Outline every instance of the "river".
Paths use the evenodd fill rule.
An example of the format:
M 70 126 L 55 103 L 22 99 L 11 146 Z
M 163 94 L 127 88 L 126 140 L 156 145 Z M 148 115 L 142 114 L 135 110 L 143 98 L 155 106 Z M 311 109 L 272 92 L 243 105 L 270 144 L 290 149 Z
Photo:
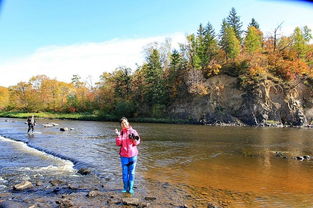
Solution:
M 294 157 L 308 155 L 313 157 L 313 129 L 291 128 L 220 127 L 191 125 L 132 123 L 131 125 L 139 132 L 142 138 L 142 142 L 139 147 L 140 152 L 136 176 L 136 181 L 138 188 L 148 180 L 177 184 L 182 184 L 192 188 L 194 193 L 203 194 L 203 190 L 222 190 L 230 193 L 231 207 L 313 207 L 313 159 L 300 161 Z M 114 129 L 119 128 L 119 124 L 114 122 L 104 122 L 39 119 L 35 128 L 36 134 L 30 136 L 26 134 L 27 127 L 25 120 L 19 119 L 0 118 L 0 192 L 6 192 L 9 188 L 8 183 L 10 177 L 26 178 L 33 174 L 48 175 L 60 174 L 67 175 L 74 175 L 77 169 L 84 167 L 90 168 L 100 176 L 113 178 L 112 185 L 121 186 L 120 174 L 121 170 L 118 154 L 119 149 L 115 146 L 114 135 Z M 46 128 L 41 125 L 53 122 L 60 125 Z M 69 131 L 61 132 L 59 127 L 73 128 Z M 143 189 L 154 189 L 147 186 Z M 245 196 L 251 198 L 245 201 Z

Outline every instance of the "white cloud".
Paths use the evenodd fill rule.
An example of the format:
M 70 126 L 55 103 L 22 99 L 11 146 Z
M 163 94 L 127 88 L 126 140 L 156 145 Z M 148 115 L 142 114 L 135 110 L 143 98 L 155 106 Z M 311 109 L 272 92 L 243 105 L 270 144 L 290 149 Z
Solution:
M 8 87 L 22 81 L 26 82 L 33 76 L 44 74 L 51 78 L 55 78 L 60 81 L 70 82 L 73 74 L 77 74 L 82 77 L 83 80 L 91 77 L 92 81 L 98 81 L 100 75 L 104 72 L 110 72 L 120 66 L 126 66 L 135 69 L 136 64 L 142 64 L 144 60 L 143 48 L 150 43 L 157 42 L 161 43 L 167 38 L 171 38 L 173 47 L 177 47 L 178 43 L 182 43 L 185 42 L 185 35 L 181 33 L 177 33 L 171 35 L 146 38 L 131 39 L 119 40 L 119 39 L 98 43 L 84 43 L 66 46 L 50 46 L 38 49 L 36 52 L 27 56 L 14 59 L 7 63 L 0 64 L 0 70 L 1 74 L 0 79 L 0 86 Z

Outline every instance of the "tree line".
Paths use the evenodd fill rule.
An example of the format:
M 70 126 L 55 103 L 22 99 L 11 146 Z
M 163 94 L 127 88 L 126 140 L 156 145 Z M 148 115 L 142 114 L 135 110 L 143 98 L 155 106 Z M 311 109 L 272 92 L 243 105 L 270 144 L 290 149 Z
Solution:
M 73 75 L 71 83 L 61 82 L 43 75 L 34 76 L 27 82 L 21 82 L 8 88 L 0 87 L 0 110 L 13 111 L 38 112 L 42 111 L 53 112 L 91 112 L 98 111 L 105 115 L 110 115 L 134 117 L 165 117 L 170 106 L 191 96 L 207 96 L 209 88 L 204 84 L 206 79 L 221 74 L 237 77 L 240 89 L 250 90 L 262 80 L 271 79 L 286 85 L 298 79 L 306 79 L 308 84 L 312 83 L 313 55 L 312 34 L 310 29 L 306 26 L 302 28 L 296 27 L 291 35 L 285 36 L 278 34 L 282 25 L 277 26 L 270 36 L 265 37 L 254 17 L 245 30 L 236 9 L 232 8 L 227 18 L 223 19 L 219 33 L 218 34 L 210 23 L 204 25 L 200 24 L 196 32 L 186 36 L 186 43 L 180 45 L 178 49 L 171 50 L 170 40 L 160 43 L 154 43 L 145 48 L 145 62 L 134 71 L 127 67 L 119 67 L 111 73 L 104 72 L 95 86 L 89 86 L 77 75 Z

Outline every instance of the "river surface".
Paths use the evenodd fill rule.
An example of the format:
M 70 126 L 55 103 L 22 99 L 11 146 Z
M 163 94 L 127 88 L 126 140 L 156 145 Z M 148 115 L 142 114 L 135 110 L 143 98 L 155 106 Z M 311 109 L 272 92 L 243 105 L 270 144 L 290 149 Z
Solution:
M 313 207 L 313 129 L 287 128 L 219 127 L 191 125 L 157 124 L 131 123 L 141 136 L 142 142 L 138 148 L 140 152 L 136 175 L 138 187 L 147 180 L 152 180 L 174 184 L 185 184 L 196 189 L 209 188 L 226 190 L 235 193 L 245 193 L 252 194 L 260 207 Z M 121 174 L 120 162 L 118 154 L 119 148 L 115 146 L 114 129 L 119 127 L 119 123 L 109 122 L 104 122 L 38 119 L 35 129 L 36 133 L 32 135 L 26 134 L 27 128 L 25 120 L 17 119 L 0 118 L 0 192 L 5 192 L 9 189 L 8 184 L 10 177 L 27 178 L 37 173 L 42 176 L 55 174 L 72 175 L 81 167 L 88 167 L 101 176 L 106 177 L 110 176 L 118 178 Z M 232 204 L 233 207 L 249 207 L 237 198 Z M 301 161 L 294 159 L 295 156 L 311 155 L 311 160 Z M 41 125 L 53 122 L 60 125 L 46 128 Z M 72 131 L 60 132 L 60 127 L 74 128 Z M 111 182 L 121 186 L 121 179 Z

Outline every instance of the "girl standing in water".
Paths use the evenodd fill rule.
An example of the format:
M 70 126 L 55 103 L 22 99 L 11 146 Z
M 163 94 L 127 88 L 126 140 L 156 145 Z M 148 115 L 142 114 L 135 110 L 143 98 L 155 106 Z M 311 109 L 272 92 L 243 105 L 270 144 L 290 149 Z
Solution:
M 121 147 L 120 148 L 120 153 L 119 151 L 121 161 L 122 169 L 122 173 L 124 188 L 122 192 L 128 192 L 132 194 L 134 193 L 133 186 L 134 188 L 135 170 L 137 159 L 138 151 L 137 146 L 140 142 L 140 138 L 136 130 L 133 129 L 130 125 L 126 117 L 122 117 L 120 120 L 121 127 L 121 131 L 119 132 L 116 128 L 115 130 L 116 136 L 117 134 L 116 141 L 116 145 Z

